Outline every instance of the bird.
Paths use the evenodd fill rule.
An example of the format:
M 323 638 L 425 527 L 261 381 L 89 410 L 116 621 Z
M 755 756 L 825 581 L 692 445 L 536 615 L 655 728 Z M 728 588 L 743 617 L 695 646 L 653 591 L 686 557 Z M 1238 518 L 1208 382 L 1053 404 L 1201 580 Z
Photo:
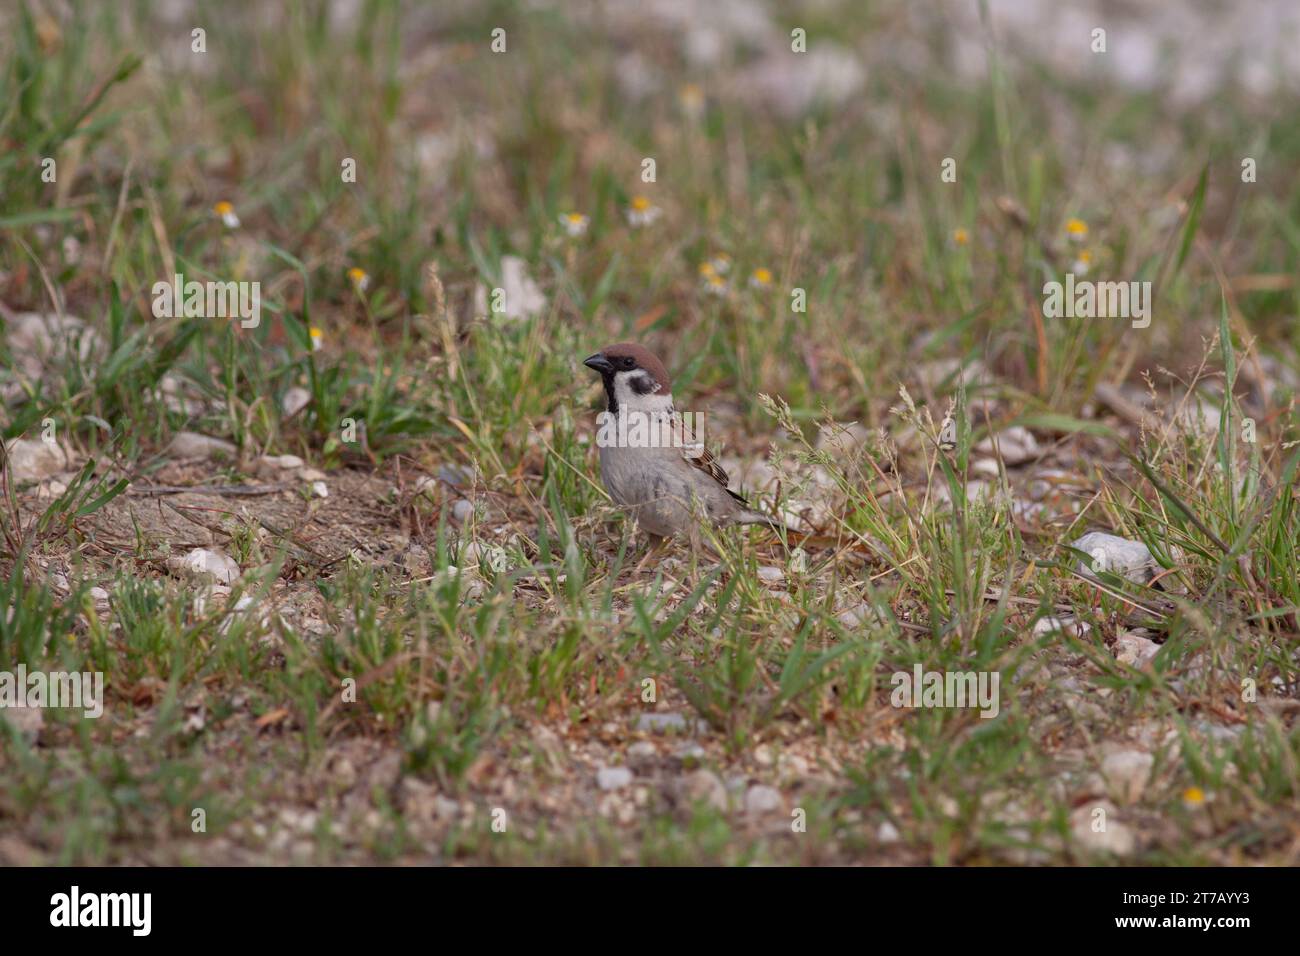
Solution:
M 780 533 L 791 531 L 780 521 L 751 508 L 745 499 L 728 487 L 729 478 L 690 423 L 699 421 L 699 416 L 683 416 L 675 410 L 667 369 L 656 355 L 640 344 L 624 342 L 607 346 L 584 360 L 583 364 L 600 375 L 607 400 L 597 436 L 602 481 L 613 502 L 626 509 L 657 546 L 665 539 L 685 532 L 693 537 L 705 520 L 712 525 L 762 525 Z

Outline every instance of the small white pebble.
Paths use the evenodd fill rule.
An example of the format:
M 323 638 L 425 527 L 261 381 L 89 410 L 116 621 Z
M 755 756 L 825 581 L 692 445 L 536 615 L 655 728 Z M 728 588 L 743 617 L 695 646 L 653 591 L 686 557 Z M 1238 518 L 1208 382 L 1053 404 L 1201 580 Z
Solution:
M 783 800 L 780 792 L 771 786 L 761 785 L 753 785 L 745 792 L 745 810 L 752 814 L 765 814 L 779 811 L 782 807 Z
M 632 773 L 627 767 L 617 766 L 615 767 L 603 767 L 598 770 L 596 777 L 599 788 L 606 791 L 620 789 L 631 784 L 633 777 Z

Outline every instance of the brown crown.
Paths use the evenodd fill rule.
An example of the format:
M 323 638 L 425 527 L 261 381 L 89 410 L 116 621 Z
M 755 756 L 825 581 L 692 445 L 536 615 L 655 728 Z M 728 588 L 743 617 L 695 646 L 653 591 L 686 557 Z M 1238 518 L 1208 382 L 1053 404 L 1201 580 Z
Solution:
M 602 354 L 608 359 L 627 357 L 633 358 L 639 367 L 648 372 L 661 387 L 662 392 L 669 392 L 671 389 L 669 376 L 662 362 L 650 350 L 636 343 L 618 343 L 601 349 Z

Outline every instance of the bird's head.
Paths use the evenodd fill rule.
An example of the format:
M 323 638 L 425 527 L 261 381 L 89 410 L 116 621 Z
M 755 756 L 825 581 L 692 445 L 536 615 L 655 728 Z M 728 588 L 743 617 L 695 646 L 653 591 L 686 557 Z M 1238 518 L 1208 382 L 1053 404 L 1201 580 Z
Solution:
M 600 374 L 605 388 L 609 412 L 616 413 L 621 409 L 647 411 L 660 411 L 671 407 L 672 400 L 668 374 L 662 362 L 649 350 L 637 343 L 620 343 L 606 347 L 588 358 L 582 363 Z

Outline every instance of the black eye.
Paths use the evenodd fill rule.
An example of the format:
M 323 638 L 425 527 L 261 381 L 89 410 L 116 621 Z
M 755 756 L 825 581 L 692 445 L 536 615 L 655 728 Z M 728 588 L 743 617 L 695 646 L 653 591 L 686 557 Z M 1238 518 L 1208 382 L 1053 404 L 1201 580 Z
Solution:
M 635 363 L 632 357 L 624 357 L 621 361 L 622 367 L 626 369 L 631 369 L 635 367 Z

